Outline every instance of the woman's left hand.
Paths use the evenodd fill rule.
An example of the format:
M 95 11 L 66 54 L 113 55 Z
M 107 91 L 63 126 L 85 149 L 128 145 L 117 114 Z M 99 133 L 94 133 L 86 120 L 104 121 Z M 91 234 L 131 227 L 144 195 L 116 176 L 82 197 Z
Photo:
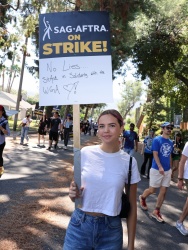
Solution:
M 69 192 L 69 196 L 73 202 L 75 199 L 76 198 L 80 198 L 82 196 L 82 192 L 84 188 L 82 186 L 79 191 L 77 184 L 73 181 L 72 181 L 70 185 Z

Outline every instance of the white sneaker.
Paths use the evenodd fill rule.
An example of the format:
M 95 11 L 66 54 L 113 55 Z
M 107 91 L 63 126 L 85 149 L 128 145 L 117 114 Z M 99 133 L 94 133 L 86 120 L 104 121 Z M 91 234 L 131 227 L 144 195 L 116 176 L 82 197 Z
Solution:
M 176 227 L 182 235 L 187 236 L 188 236 L 188 231 L 183 224 L 184 223 L 182 223 L 178 221 L 176 223 Z
M 67 146 L 62 147 L 65 149 L 67 149 Z

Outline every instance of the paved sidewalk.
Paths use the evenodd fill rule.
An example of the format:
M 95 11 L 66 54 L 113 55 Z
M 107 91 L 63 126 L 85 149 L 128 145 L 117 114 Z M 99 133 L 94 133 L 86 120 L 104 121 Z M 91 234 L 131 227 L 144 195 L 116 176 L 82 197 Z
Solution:
M 5 173 L 0 181 L 0 218 L 1 222 L 0 227 L 0 250 L 19 250 L 23 249 L 40 250 L 61 250 L 65 233 L 74 205 L 68 197 L 68 190 L 69 184 L 72 178 L 72 165 L 73 163 L 72 138 L 66 151 L 62 149 L 63 143 L 59 141 L 59 149 L 50 151 L 37 147 L 37 134 L 30 134 L 29 146 L 24 146 L 20 145 L 20 136 L 14 141 L 12 137 L 8 137 L 4 153 L 5 169 Z M 168 191 L 164 204 L 161 211 L 166 222 L 165 224 L 161 224 L 153 220 L 150 216 L 150 214 L 155 206 L 156 194 L 149 197 L 147 202 L 149 208 L 149 212 L 143 212 L 140 208 L 138 202 L 138 218 L 136 240 L 136 249 L 159 250 L 164 250 L 168 249 L 177 250 L 187 250 L 188 238 L 181 235 L 175 227 L 175 223 L 181 210 L 185 200 L 186 192 L 177 190 L 176 183 L 171 182 L 171 186 Z M 81 135 L 81 145 L 97 144 L 99 140 L 95 137 L 86 135 Z M 138 185 L 138 197 L 146 187 L 147 189 L 149 181 L 143 178 Z M 127 236 L 126 221 L 123 219 L 124 241 L 124 249 L 126 249 L 127 243 Z M 143 159 L 139 153 L 135 154 L 140 169 Z M 188 227 L 187 219 L 184 224 Z M 46 141 L 46 147 L 48 146 Z

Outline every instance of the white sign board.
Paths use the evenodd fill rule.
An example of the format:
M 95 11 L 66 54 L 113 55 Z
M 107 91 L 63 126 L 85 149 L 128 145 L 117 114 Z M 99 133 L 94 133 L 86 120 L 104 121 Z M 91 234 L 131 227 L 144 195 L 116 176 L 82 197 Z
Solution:
M 39 27 L 40 31 L 39 42 L 39 73 L 40 85 L 39 106 L 45 106 L 87 104 L 95 104 L 100 103 L 113 102 L 112 70 L 111 59 L 110 33 L 109 18 L 109 13 L 98 11 L 94 12 L 76 11 L 75 12 L 49 13 L 41 14 L 39 18 Z
M 113 102 L 112 85 L 111 57 L 111 56 L 87 56 L 83 57 L 68 57 L 60 58 L 40 59 L 40 106 L 51 105 L 56 105 L 85 104 L 98 103 Z

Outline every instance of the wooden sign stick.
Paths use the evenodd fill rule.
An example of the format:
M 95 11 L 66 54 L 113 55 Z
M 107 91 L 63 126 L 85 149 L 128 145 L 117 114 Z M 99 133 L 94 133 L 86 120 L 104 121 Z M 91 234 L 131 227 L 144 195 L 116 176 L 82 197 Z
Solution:
M 79 189 L 81 186 L 81 161 L 80 144 L 80 106 L 79 104 L 77 105 L 73 105 L 73 132 L 74 150 L 74 179 Z M 77 208 L 82 206 L 82 198 L 80 198 L 75 200 L 75 207 Z

